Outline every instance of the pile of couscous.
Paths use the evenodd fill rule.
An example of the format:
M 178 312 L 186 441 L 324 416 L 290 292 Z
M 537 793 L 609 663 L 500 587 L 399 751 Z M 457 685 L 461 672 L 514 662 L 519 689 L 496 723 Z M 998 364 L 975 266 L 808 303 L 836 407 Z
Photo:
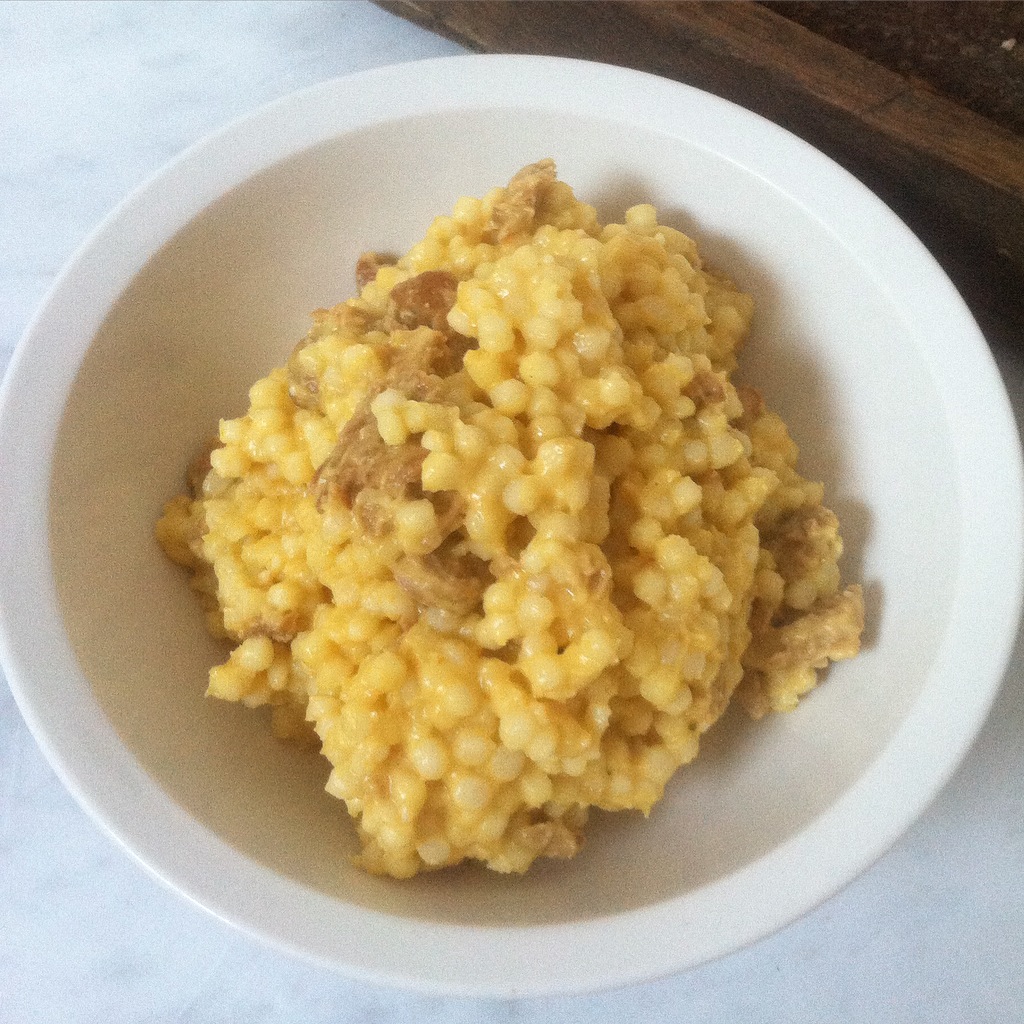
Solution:
M 735 694 L 754 716 L 794 707 L 828 662 L 857 653 L 864 617 L 859 587 L 840 588 L 838 523 L 822 502 L 823 489 L 796 473 L 797 448 L 756 391 L 729 381 L 753 311 L 750 298 L 703 267 L 692 239 L 659 223 L 650 205 L 627 210 L 624 223 L 602 226 L 545 159 L 480 199 L 464 198 L 397 262 L 369 252 L 358 263 L 359 297 L 314 314 L 313 328 L 286 363 L 252 386 L 247 414 L 220 423 L 219 442 L 189 469 L 189 493 L 169 501 L 156 532 L 169 557 L 192 570 L 212 631 L 234 645 L 227 660 L 210 672 L 209 694 L 255 707 L 270 704 L 277 734 L 314 737 L 332 767 L 326 785 L 357 821 L 365 869 L 402 878 L 472 858 L 502 872 L 523 872 L 537 858 L 575 855 L 590 807 L 648 812 Z

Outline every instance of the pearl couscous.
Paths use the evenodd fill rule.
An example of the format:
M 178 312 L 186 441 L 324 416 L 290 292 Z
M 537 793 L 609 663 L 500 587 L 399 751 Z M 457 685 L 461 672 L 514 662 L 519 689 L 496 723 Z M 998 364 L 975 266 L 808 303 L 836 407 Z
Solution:
M 326 786 L 358 823 L 365 869 L 402 878 L 471 859 L 503 872 L 524 872 L 537 857 L 571 857 L 580 847 L 588 809 L 650 811 L 675 771 L 696 756 L 701 735 L 718 719 L 734 694 L 754 716 L 793 708 L 828 662 L 856 654 L 864 621 L 860 589 L 840 589 L 838 522 L 822 503 L 823 487 L 798 475 L 796 446 L 757 392 L 729 380 L 752 313 L 751 298 L 703 267 L 693 240 L 659 223 L 651 205 L 629 208 L 623 224 L 602 225 L 545 159 L 480 199 L 464 198 L 397 262 L 369 252 L 358 263 L 359 297 L 314 314 L 314 326 L 286 363 L 252 386 L 247 414 L 220 423 L 218 444 L 189 470 L 189 492 L 170 501 L 156 530 L 169 557 L 192 570 L 212 631 L 234 647 L 210 673 L 209 694 L 253 707 L 269 704 L 276 733 L 318 741 L 331 767 Z

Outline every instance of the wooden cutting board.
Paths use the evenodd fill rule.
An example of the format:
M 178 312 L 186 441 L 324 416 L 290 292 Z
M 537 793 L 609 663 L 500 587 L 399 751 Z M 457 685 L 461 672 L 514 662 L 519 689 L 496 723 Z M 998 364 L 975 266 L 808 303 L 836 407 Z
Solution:
M 959 5 L 984 9 L 986 70 L 1000 86 L 963 82 L 973 64 L 937 61 L 931 79 L 907 71 L 932 26 L 921 9 L 934 9 L 936 33 L 949 4 L 842 4 L 723 2 L 403 2 L 382 2 L 380 6 L 478 51 L 561 55 L 632 67 L 697 86 L 769 117 L 833 157 L 881 196 L 925 242 L 961 290 L 990 341 L 1024 346 L 1024 137 L 1015 130 L 1024 120 L 1017 97 L 1024 97 L 1024 3 Z M 872 28 L 876 55 L 889 59 L 890 68 L 826 36 L 830 34 L 868 51 Z M 975 99 L 955 85 L 975 84 Z M 845 27 L 828 11 L 842 8 Z M 1019 53 L 1013 30 L 1022 27 Z M 957 51 L 970 57 L 970 46 Z

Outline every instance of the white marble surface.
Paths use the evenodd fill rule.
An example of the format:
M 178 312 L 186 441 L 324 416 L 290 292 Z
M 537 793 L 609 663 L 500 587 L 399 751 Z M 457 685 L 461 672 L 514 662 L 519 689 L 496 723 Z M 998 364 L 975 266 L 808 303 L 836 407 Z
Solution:
M 978 743 L 939 800 L 891 853 L 825 906 L 769 940 L 715 963 L 670 979 L 588 997 L 502 1002 L 428 998 L 358 983 L 251 942 L 160 886 L 97 829 L 68 796 L 34 745 L 5 686 L 0 686 L 0 1023 L 212 1022 L 571 1021 L 832 1022 L 1019 1022 L 1024 1016 L 1024 645 L 1019 642 L 1003 691 Z M 4 366 L 45 290 L 83 237 L 124 194 L 195 139 L 277 96 L 329 77 L 377 65 L 457 52 L 459 48 L 362 3 L 27 3 L 0 3 L 0 366 Z M 1024 411 L 1024 361 L 1017 352 L 996 352 L 1018 411 Z

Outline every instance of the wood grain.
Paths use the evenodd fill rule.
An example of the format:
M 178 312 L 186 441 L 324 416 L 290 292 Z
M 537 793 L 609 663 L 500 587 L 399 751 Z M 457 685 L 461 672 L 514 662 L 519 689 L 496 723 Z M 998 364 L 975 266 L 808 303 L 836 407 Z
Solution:
M 833 0 L 757 0 L 761 5 L 866 58 L 1024 137 L 1024 3 L 1019 0 L 988 0 L 966 4 L 963 0 L 875 0 L 849 0 L 838 4 Z
M 511 52 L 571 56 L 641 69 L 703 88 L 763 114 L 814 144 L 863 180 L 900 214 L 929 246 L 962 291 L 988 333 L 1024 341 L 1024 139 L 930 90 L 851 51 L 756 3 L 572 2 L 386 2 L 379 5 L 480 52 Z

